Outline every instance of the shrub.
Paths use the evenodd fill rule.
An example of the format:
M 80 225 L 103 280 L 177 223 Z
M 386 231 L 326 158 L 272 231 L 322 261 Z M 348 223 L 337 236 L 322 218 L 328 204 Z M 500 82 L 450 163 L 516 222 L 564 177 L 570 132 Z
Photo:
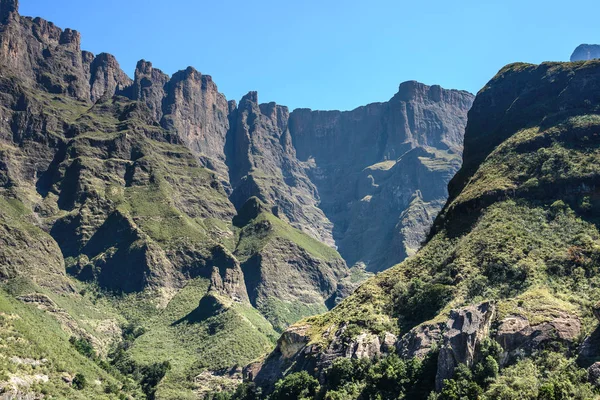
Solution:
M 83 374 L 79 373 L 77 373 L 73 379 L 72 384 L 73 387 L 78 390 L 82 390 L 86 387 L 87 383 L 86 378 Z
M 297 373 L 293 373 L 276 383 L 275 390 L 269 400 L 297 400 L 314 398 L 319 390 L 319 382 L 305 371 Z
M 88 339 L 81 337 L 83 338 L 70 337 L 69 341 L 75 348 L 79 353 L 89 358 L 94 359 L 96 358 L 96 354 L 94 349 L 91 343 Z
M 408 285 L 401 283 L 394 288 L 394 302 L 396 311 L 406 326 L 414 325 L 432 318 L 443 308 L 452 297 L 453 291 L 452 286 L 435 283 L 426 283 L 419 279 L 412 279 Z

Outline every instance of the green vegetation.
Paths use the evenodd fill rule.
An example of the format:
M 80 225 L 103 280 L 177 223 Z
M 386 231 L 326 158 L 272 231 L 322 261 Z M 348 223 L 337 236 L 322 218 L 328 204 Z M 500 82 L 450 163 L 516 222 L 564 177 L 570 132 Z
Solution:
M 586 63 L 550 63 L 539 66 L 520 64 L 504 68 L 478 96 L 479 106 L 472 110 L 465 139 L 465 164 L 450 185 L 451 198 L 438 218 L 426 245 L 415 256 L 367 281 L 352 295 L 328 313 L 304 320 L 313 345 L 325 348 L 336 338 L 327 332 L 337 332 L 343 324 L 351 338 L 363 332 L 403 334 L 421 324 L 446 323 L 450 309 L 491 301 L 498 307 L 494 322 L 510 316 L 522 318 L 533 326 L 567 316 L 583 323 L 580 336 L 560 345 L 554 343 L 547 349 L 523 350 L 522 357 L 501 369 L 496 348 L 478 349 L 473 367 L 459 366 L 440 394 L 430 394 L 431 399 L 487 398 L 492 399 L 592 399 L 599 395 L 586 380 L 585 371 L 576 364 L 574 350 L 583 338 L 597 328 L 598 322 L 592 315 L 592 308 L 600 299 L 600 200 L 597 187 L 599 177 L 600 111 L 595 95 L 596 89 L 585 86 L 598 73 L 599 61 Z M 335 398 L 364 398 L 368 377 L 360 377 L 358 386 Z M 396 391 L 381 398 L 396 398 L 403 393 Z M 418 378 L 409 377 L 411 385 Z
M 247 225 L 242 228 L 239 234 L 239 239 L 235 253 L 239 260 L 243 262 L 253 255 L 259 252 L 268 242 L 274 238 L 285 239 L 297 245 L 315 257 L 327 261 L 342 258 L 337 251 L 302 232 L 296 229 L 270 213 L 266 212 L 262 212 Z
M 18 382 L 29 385 L 35 392 L 60 398 L 78 399 L 99 398 L 97 399 L 110 398 L 100 387 L 89 382 L 98 381 L 121 388 L 121 392 L 136 395 L 135 387 L 127 386 L 129 381 L 124 377 L 110 373 L 104 369 L 94 360 L 80 353 L 77 348 L 69 343 L 70 338 L 55 316 L 32 305 L 22 303 L 4 290 L 0 288 L 0 344 L 4 357 L 0 357 L 0 380 L 5 381 L 13 377 Z M 62 379 L 63 377 L 73 377 L 72 386 Z

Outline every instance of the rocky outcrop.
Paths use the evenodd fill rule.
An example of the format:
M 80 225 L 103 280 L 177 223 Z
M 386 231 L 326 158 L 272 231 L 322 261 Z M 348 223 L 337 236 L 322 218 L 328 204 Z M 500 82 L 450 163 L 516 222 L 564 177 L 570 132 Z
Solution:
M 600 362 L 597 362 L 593 364 L 588 368 L 588 378 L 589 382 L 593 384 L 596 388 L 600 387 Z
M 93 59 L 90 65 L 90 98 L 92 102 L 95 102 L 103 97 L 107 98 L 111 98 L 117 93 L 122 91 L 133 83 L 131 80 L 121 69 L 115 57 L 106 53 L 101 53 Z
M 230 171 L 230 180 L 233 192 L 230 198 L 239 209 L 249 197 L 255 196 L 264 202 L 276 208 L 275 213 L 294 227 L 333 247 L 334 243 L 331 233 L 332 226 L 319 207 L 319 200 L 317 190 L 305 173 L 305 168 L 298 160 L 288 127 L 289 115 L 288 108 L 272 103 L 259 105 L 257 92 L 251 92 L 241 100 L 237 109 L 232 115 L 232 129 L 228 143 L 228 160 Z
M 581 61 L 585 61 L 600 58 L 600 45 L 586 44 L 582 44 L 577 47 L 574 51 L 570 58 L 570 62 Z
M 334 360 L 340 357 L 355 358 L 377 358 L 394 353 L 397 341 L 397 337 L 390 332 L 379 335 L 363 332 L 353 337 L 348 337 L 347 325 L 342 326 L 336 331 L 327 331 L 327 340 L 328 344 L 324 346 L 320 343 L 311 342 L 310 332 L 311 326 L 299 324 L 290 327 L 282 334 L 275 349 L 265 360 L 248 365 L 244 371 L 245 379 L 253 382 L 268 393 L 272 390 L 276 381 L 289 373 L 305 370 L 315 374 L 323 382 L 325 378 L 325 372 L 332 364 Z
M 547 321 L 532 325 L 528 318 L 522 315 L 512 315 L 507 317 L 500 321 L 495 337 L 504 350 L 500 364 L 507 364 L 515 360 L 519 357 L 527 356 L 532 354 L 534 350 L 538 350 L 550 345 L 559 343 L 567 346 L 571 345 L 577 341 L 581 333 L 581 323 L 578 317 L 570 315 L 565 312 Z
M 202 159 L 204 164 L 217 172 L 223 177 L 227 176 L 224 151 L 227 132 L 229 128 L 229 122 L 228 118 L 229 106 L 225 96 L 221 94 L 210 76 L 201 74 L 190 66 L 187 70 L 176 72 L 165 86 L 165 97 L 163 101 L 163 115 L 161 123 L 164 128 L 174 130 L 186 145 Z
M 433 350 L 437 348 L 442 343 L 442 334 L 447 324 L 434 324 L 424 323 L 410 330 L 409 332 L 402 336 L 401 340 L 397 344 L 397 353 L 407 360 L 414 357 L 423 358 Z
M 137 64 L 135 72 L 134 79 L 132 86 L 127 90 L 130 97 L 134 100 L 142 101 L 146 104 L 153 114 L 156 121 L 161 121 L 163 114 L 163 100 L 165 96 L 165 86 L 170 78 L 168 75 L 153 67 L 152 63 L 141 59 Z
M 451 311 L 442 339 L 442 345 L 439 352 L 436 379 L 436 389 L 441 390 L 444 380 L 452 378 L 455 368 L 460 364 L 465 364 L 471 367 L 476 359 L 476 349 L 483 339 L 489 336 L 490 327 L 494 317 L 495 307 L 492 303 L 484 303 L 477 306 L 472 306 L 457 310 Z
M 349 273 L 346 265 L 337 252 L 300 231 L 293 228 L 269 212 L 267 206 L 254 196 L 241 209 L 234 222 L 241 229 L 235 255 L 240 260 L 251 302 L 255 307 L 264 313 L 276 329 L 282 331 L 291 324 L 304 317 L 325 311 L 330 297 L 336 293 L 338 282 Z

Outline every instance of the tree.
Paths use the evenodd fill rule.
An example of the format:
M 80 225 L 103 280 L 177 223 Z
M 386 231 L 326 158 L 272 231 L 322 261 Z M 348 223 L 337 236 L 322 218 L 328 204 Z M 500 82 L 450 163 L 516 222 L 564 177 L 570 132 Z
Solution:
M 305 371 L 297 373 L 293 373 L 276 383 L 275 390 L 269 400 L 290 400 L 313 399 L 319 390 L 319 382 Z

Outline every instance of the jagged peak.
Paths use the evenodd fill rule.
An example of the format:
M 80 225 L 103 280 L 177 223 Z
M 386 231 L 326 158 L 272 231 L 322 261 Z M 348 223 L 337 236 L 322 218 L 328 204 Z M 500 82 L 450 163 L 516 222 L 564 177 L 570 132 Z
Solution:
M 118 64 L 118 62 L 115 56 L 109 53 L 103 52 L 95 56 L 94 61 L 97 62 L 109 63 L 114 62 Z
M 258 92 L 256 91 L 251 91 L 241 98 L 240 104 L 244 103 L 245 102 L 249 102 L 258 104 Z
M 228 103 L 228 109 L 229 113 L 230 113 L 237 109 L 237 102 L 234 100 L 229 100 Z
M 69 29 L 71 28 L 66 28 L 61 34 L 59 41 L 59 43 L 65 45 L 74 43 L 79 46 L 81 42 L 81 36 L 79 32 L 75 30 Z

